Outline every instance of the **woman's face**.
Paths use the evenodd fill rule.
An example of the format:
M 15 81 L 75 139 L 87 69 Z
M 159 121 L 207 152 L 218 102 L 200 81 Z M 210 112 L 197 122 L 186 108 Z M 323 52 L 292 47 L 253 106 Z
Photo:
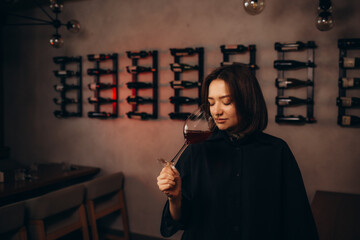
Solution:
M 238 125 L 239 120 L 238 119 L 235 105 L 232 99 L 231 100 L 231 95 L 227 84 L 224 80 L 220 79 L 215 79 L 210 83 L 209 88 L 208 97 L 208 101 L 210 105 L 210 112 L 217 126 L 221 130 L 230 130 L 234 128 Z

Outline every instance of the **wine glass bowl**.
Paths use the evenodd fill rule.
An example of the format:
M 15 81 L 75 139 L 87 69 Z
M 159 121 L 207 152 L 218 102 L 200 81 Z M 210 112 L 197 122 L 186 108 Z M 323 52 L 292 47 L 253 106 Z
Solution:
M 178 152 L 174 157 L 174 158 L 169 161 L 167 161 L 161 158 L 158 160 L 161 165 L 165 166 L 169 165 L 174 168 L 177 161 L 183 152 L 189 144 L 193 144 L 202 142 L 209 138 L 212 132 L 210 128 L 209 121 L 212 117 L 207 115 L 202 106 L 189 115 L 184 124 L 183 131 L 185 141 L 183 145 Z
M 199 143 L 206 140 L 211 134 L 211 131 L 209 127 L 209 118 L 211 117 L 206 116 L 205 111 L 204 113 L 202 106 L 195 111 L 191 114 L 189 116 L 185 122 L 184 124 L 183 131 L 184 137 L 187 143 L 190 144 Z

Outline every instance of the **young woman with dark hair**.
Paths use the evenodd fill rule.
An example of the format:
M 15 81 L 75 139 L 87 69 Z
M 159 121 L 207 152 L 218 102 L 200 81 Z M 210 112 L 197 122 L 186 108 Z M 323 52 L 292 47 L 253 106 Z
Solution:
M 184 230 L 182 240 L 217 240 L 228 239 L 255 240 L 259 239 L 308 240 L 318 239 L 317 232 L 300 171 L 293 155 L 286 142 L 273 136 L 263 133 L 268 121 L 266 105 L 258 82 L 245 64 L 234 64 L 215 69 L 203 82 L 202 93 L 202 100 L 206 112 L 212 116 L 211 121 L 213 132 L 209 139 L 201 143 L 189 145 L 180 158 L 175 168 L 165 166 L 158 177 L 157 182 L 159 189 L 168 196 L 163 212 L 160 233 L 165 237 L 170 237 L 179 230 Z

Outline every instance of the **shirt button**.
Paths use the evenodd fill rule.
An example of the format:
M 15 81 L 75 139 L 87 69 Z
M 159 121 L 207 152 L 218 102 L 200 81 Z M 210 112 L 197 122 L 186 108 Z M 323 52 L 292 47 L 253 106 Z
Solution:
M 239 231 L 239 226 L 234 226 L 233 229 L 235 232 Z
M 236 173 L 236 177 L 240 177 L 240 173 Z

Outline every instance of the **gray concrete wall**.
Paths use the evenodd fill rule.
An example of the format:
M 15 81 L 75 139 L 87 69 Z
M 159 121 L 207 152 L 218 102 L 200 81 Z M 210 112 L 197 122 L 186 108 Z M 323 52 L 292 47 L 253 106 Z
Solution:
M 205 72 L 208 73 L 218 65 L 222 59 L 219 46 L 223 44 L 257 44 L 257 63 L 260 69 L 256 72 L 267 103 L 269 114 L 269 124 L 266 132 L 282 138 L 288 142 L 300 166 L 310 200 L 317 189 L 345 192 L 360 193 L 360 167 L 359 128 L 340 128 L 336 123 L 337 111 L 335 100 L 338 94 L 338 57 L 337 38 L 360 38 L 360 5 L 357 0 L 347 1 L 333 0 L 336 25 L 330 32 L 319 32 L 314 25 L 316 15 L 317 1 L 306 0 L 300 1 L 275 0 L 266 2 L 265 10 L 259 15 L 251 16 L 245 13 L 240 0 L 183 0 L 179 1 L 169 0 L 85 0 L 65 3 L 60 19 L 65 20 L 73 18 L 81 21 L 81 33 L 72 34 L 61 28 L 65 43 L 62 49 L 52 49 L 47 42 L 54 30 L 50 27 L 4 27 L 5 145 L 11 147 L 12 158 L 25 163 L 36 161 L 67 162 L 101 167 L 104 174 L 122 170 L 126 176 L 126 193 L 131 232 L 159 237 L 160 214 L 166 198 L 157 189 L 156 178 L 161 168 L 155 160 L 160 157 L 171 158 L 183 143 L 182 122 L 170 120 L 168 114 L 174 107 L 166 100 L 174 94 L 168 83 L 174 78 L 169 66 L 173 59 L 168 48 L 205 47 Z M 119 88 L 121 102 L 119 108 L 121 117 L 113 120 L 87 119 L 87 112 L 93 110 L 93 106 L 87 103 L 87 97 L 93 96 L 86 84 L 93 82 L 93 77 L 86 76 L 86 69 L 94 66 L 86 60 L 86 55 L 93 53 L 119 53 L 120 82 L 124 84 L 132 79 L 124 68 L 132 62 L 124 55 L 127 50 L 158 50 L 160 71 L 159 106 L 159 119 L 150 121 L 129 120 L 124 114 L 132 109 L 124 100 L 132 92 L 124 86 Z M 275 99 L 277 92 L 274 83 L 277 74 L 272 62 L 278 57 L 274 49 L 274 42 L 305 41 L 314 40 L 318 46 L 315 59 L 317 66 L 315 70 L 315 117 L 319 120 L 316 124 L 301 126 L 282 126 L 274 122 L 276 112 Z M 51 72 L 59 67 L 52 62 L 52 56 L 83 56 L 83 82 L 84 118 L 58 119 L 51 113 L 57 108 L 51 100 L 58 95 L 52 88 L 58 81 Z M 29 10 L 23 13 L 39 17 L 45 16 L 38 10 Z M 290 93 L 300 97 L 305 96 L 305 89 L 300 89 Z M 289 55 L 298 60 L 305 60 L 306 53 Z M 301 70 L 292 75 L 298 78 L 306 78 L 306 73 Z M 292 112 L 305 115 L 305 108 L 299 107 Z M 238 57 L 238 61 L 247 61 L 247 55 Z M 142 96 L 151 96 L 151 91 L 143 91 Z M 350 73 L 359 78 L 359 70 Z M 359 89 L 350 93 L 359 97 Z M 151 107 L 142 107 L 143 111 L 151 111 Z M 360 111 L 354 109 L 353 114 L 360 116 Z M 196 63 L 190 57 L 187 63 Z M 195 95 L 190 90 L 188 95 Z M 353 52 L 359 56 L 359 51 Z M 194 75 L 188 74 L 189 79 Z M 142 80 L 147 81 L 146 75 Z

